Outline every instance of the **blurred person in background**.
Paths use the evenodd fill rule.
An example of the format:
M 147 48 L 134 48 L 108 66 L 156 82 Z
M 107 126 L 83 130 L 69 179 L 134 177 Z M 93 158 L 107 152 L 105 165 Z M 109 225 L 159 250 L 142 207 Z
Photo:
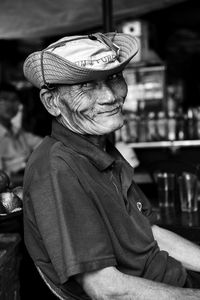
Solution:
M 27 160 L 33 150 L 39 145 L 42 140 L 42 138 L 24 130 L 22 125 L 23 111 L 23 104 L 21 103 L 19 94 L 17 90 L 13 85 L 9 84 L 1 84 L 0 87 L 0 169 L 4 171 L 9 175 L 17 178 L 17 175 L 21 175 L 21 181 Z

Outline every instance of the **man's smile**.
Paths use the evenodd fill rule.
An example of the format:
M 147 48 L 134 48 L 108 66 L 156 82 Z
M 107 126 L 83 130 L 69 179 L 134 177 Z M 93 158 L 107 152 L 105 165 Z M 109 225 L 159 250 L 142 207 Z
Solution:
M 111 109 L 105 110 L 98 113 L 101 114 L 105 114 L 112 115 L 116 114 L 120 111 L 121 111 L 122 108 L 121 105 L 118 106 Z

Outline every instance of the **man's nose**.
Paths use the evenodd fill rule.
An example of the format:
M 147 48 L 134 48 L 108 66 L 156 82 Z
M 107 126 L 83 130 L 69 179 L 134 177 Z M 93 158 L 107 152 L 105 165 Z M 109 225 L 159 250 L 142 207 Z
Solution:
M 104 83 L 103 83 L 101 88 L 103 93 L 103 97 L 101 99 L 101 104 L 112 104 L 116 102 L 116 97 L 114 92 L 110 87 L 108 84 Z

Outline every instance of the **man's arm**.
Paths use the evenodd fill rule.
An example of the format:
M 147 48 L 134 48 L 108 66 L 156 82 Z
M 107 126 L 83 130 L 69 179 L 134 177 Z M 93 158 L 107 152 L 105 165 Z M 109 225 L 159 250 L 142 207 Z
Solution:
M 155 224 L 152 228 L 154 238 L 157 242 L 160 249 L 160 250 L 164 250 L 168 252 L 170 256 L 178 260 L 182 263 L 185 268 L 195 271 L 200 272 L 200 247 L 197 245 L 168 230 L 161 228 L 156 225 Z
M 120 272 L 114 267 L 108 267 L 101 270 L 87 273 L 81 274 L 76 277 L 78 282 L 80 283 L 87 294 L 94 300 L 162 300 L 175 300 L 179 299 L 184 300 L 200 300 L 200 290 L 187 289 L 175 287 L 160 283 L 155 282 L 141 278 L 124 274 Z

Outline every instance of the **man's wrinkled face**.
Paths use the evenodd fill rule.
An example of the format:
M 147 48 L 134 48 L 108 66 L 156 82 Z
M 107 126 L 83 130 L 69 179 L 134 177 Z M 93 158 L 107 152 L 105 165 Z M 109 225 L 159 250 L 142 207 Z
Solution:
M 127 92 L 127 86 L 122 74 L 121 72 L 110 76 L 103 80 L 84 83 L 68 86 L 63 86 L 59 87 L 60 95 L 60 99 L 59 103 L 62 117 L 62 121 L 67 127 L 76 132 L 81 134 L 102 135 L 107 134 L 121 127 L 122 127 L 124 120 L 122 112 L 122 108 Z

